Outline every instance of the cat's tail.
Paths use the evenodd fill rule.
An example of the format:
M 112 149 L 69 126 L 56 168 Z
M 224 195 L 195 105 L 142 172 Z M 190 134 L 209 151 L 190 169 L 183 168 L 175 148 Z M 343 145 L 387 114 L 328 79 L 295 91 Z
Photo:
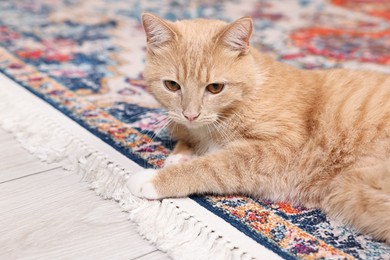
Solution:
M 383 241 L 390 245 L 390 161 L 373 167 L 363 168 L 350 170 L 342 173 L 333 180 L 329 193 L 323 201 L 322 207 L 327 214 L 348 224 L 358 229 L 360 232 L 372 235 L 376 239 Z

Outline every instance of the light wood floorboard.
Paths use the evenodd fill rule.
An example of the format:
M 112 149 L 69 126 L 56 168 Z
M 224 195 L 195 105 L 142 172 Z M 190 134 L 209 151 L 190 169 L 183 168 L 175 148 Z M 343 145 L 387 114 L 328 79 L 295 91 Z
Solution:
M 59 167 L 59 164 L 47 164 L 39 160 L 33 155 L 24 150 L 17 140 L 15 140 L 12 135 L 0 128 L 0 183 L 25 176 L 33 174 L 39 172 Z
M 80 181 L 80 176 L 64 171 L 56 165 L 48 165 L 39 161 L 21 147 L 13 137 L 0 128 L 0 259 L 136 259 L 147 260 L 168 259 L 168 257 L 140 237 L 136 231 L 136 225 L 127 220 L 127 214 L 121 211 L 116 202 L 103 200 L 88 189 L 87 184 Z

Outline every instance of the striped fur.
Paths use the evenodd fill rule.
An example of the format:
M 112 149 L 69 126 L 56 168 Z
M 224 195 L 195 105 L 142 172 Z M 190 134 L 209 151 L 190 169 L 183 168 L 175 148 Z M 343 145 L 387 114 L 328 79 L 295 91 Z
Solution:
M 310 207 L 320 207 L 331 216 L 342 220 L 358 229 L 390 244 L 390 76 L 376 72 L 340 70 L 320 71 L 305 71 L 278 62 L 250 47 L 249 40 L 252 30 L 251 18 L 243 18 L 231 24 L 220 21 L 200 20 L 168 22 L 149 14 L 144 14 L 143 21 L 149 43 L 145 73 L 145 77 L 154 95 L 168 111 L 170 129 L 179 142 L 174 154 L 192 154 L 192 161 L 170 165 L 158 171 L 152 183 L 160 197 L 179 197 L 191 194 L 244 194 L 276 200 L 288 201 Z M 225 83 L 225 89 L 219 94 L 208 93 L 205 89 L 209 83 Z M 181 90 L 174 92 L 167 90 L 163 85 L 162 80 L 172 80 L 180 84 Z M 194 122 L 188 121 L 183 115 L 185 111 L 201 114 Z

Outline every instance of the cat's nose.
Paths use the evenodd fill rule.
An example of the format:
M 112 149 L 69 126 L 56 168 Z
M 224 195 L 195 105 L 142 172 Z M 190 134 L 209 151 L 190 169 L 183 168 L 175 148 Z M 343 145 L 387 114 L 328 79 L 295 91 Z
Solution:
M 197 114 L 193 113 L 189 113 L 183 112 L 184 117 L 190 121 L 191 122 L 197 119 L 200 115 L 200 113 Z

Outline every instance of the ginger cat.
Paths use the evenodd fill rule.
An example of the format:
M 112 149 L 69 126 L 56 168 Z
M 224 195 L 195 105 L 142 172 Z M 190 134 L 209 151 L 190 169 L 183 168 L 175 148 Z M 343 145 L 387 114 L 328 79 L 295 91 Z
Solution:
M 245 194 L 277 201 L 285 201 L 306 206 L 320 208 L 330 216 L 339 219 L 361 231 L 390 244 L 390 76 L 374 72 L 345 70 L 313 71 L 301 70 L 276 61 L 249 46 L 252 29 L 252 19 L 244 17 L 230 24 L 221 21 L 200 19 L 171 22 L 163 20 L 151 14 L 145 13 L 142 19 L 147 38 L 147 57 L 144 75 L 155 97 L 167 109 L 172 135 L 179 141 L 163 170 L 149 169 L 129 176 L 128 185 L 133 194 L 141 198 L 154 199 L 186 196 L 192 194 Z

